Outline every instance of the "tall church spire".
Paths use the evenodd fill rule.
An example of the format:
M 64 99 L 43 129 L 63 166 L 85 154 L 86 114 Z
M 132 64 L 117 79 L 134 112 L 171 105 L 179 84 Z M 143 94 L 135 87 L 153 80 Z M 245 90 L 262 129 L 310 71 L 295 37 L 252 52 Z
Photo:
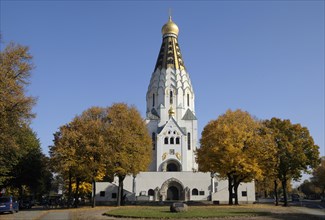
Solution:
M 184 63 L 182 57 L 179 46 L 178 41 L 179 28 L 178 27 L 172 20 L 171 16 L 169 16 L 169 19 L 167 23 L 163 25 L 162 30 L 161 29 L 163 39 L 162 40 L 162 44 L 160 50 L 155 67 L 154 72 L 157 68 L 161 70 L 162 68 L 166 69 L 170 67 L 170 68 L 182 70 L 185 69 Z
M 179 47 L 178 40 L 179 29 L 170 16 L 168 21 L 162 26 L 162 42 L 156 65 L 151 77 L 147 92 L 146 98 L 147 106 L 146 115 L 148 130 L 152 136 L 153 144 L 153 159 L 150 168 L 151 171 L 188 171 L 197 170 L 197 164 L 195 161 L 195 151 L 198 140 L 197 125 L 197 119 L 195 115 L 195 97 L 190 78 L 184 65 Z

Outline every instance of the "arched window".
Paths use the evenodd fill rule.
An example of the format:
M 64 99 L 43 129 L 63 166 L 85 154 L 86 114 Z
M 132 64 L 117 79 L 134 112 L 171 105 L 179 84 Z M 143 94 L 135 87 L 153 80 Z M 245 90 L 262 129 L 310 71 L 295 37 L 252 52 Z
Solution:
M 153 92 L 152 101 L 153 99 L 152 106 L 153 108 L 155 105 L 155 94 Z
M 192 188 L 192 194 L 193 196 L 197 196 L 198 194 L 198 189 L 194 188 L 193 190 Z
M 152 134 L 152 144 L 153 150 L 155 150 L 156 142 L 156 135 L 154 131 Z
M 189 107 L 190 106 L 189 101 L 189 97 L 190 99 L 189 94 L 187 94 L 187 106 Z
M 176 139 L 176 144 L 180 144 L 180 138 L 178 136 Z
M 170 91 L 170 104 L 173 104 L 173 93 L 174 92 Z
M 165 137 L 164 140 L 164 144 L 168 144 L 168 137 Z
M 171 137 L 170 140 L 170 144 L 174 144 L 174 137 Z
M 154 196 L 154 190 L 153 189 L 149 189 L 148 192 L 148 196 Z
M 188 131 L 187 136 L 187 140 L 188 150 L 191 150 L 191 135 Z

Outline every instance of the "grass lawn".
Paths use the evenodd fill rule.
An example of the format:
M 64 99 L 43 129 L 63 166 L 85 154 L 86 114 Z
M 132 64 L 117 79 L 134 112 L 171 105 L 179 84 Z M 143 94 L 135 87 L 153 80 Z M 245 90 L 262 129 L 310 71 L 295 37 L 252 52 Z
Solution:
M 250 208 L 238 206 L 234 207 L 235 206 L 189 206 L 188 211 L 180 213 L 171 213 L 169 210 L 169 206 L 125 206 L 121 207 L 117 207 L 105 213 L 105 215 L 116 217 L 121 217 L 144 218 L 203 218 L 218 217 L 253 216 L 264 216 L 268 214 L 268 212 L 262 211 L 257 211 Z

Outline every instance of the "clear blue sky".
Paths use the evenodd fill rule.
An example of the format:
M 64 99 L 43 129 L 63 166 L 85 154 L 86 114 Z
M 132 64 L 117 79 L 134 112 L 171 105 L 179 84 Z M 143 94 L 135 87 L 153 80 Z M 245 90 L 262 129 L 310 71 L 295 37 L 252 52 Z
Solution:
M 276 117 L 290 120 L 308 127 L 316 143 L 320 148 L 321 155 L 325 154 L 324 143 L 324 1 L 160 1 L 7 1 L 1 0 L 1 31 L 3 46 L 11 41 L 29 46 L 36 67 L 33 71 L 28 93 L 39 98 L 34 110 L 37 116 L 31 124 L 40 139 L 44 153 L 48 153 L 48 146 L 52 144 L 53 134 L 62 125 L 69 122 L 73 117 L 92 106 L 109 106 L 117 101 L 135 105 L 144 117 L 146 92 L 161 44 L 161 28 L 168 18 L 168 9 L 172 8 L 173 19 L 180 29 L 179 42 L 185 64 L 190 75 L 196 96 L 196 113 L 199 120 L 199 133 L 210 120 L 215 119 L 229 109 L 243 109 L 260 119 Z

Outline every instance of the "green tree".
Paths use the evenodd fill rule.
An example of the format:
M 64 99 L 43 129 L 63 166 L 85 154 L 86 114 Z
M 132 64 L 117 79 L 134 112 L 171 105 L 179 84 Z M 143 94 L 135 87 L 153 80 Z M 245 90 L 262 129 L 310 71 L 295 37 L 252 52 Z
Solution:
M 264 123 L 268 128 L 272 130 L 274 142 L 278 151 L 275 155 L 277 161 L 275 170 L 276 170 L 277 177 L 281 182 L 282 187 L 283 191 L 284 201 L 284 206 L 288 206 L 287 197 L 287 184 L 291 179 L 295 180 L 299 180 L 301 177 L 301 171 L 309 172 L 309 168 L 317 167 L 319 160 L 319 155 L 318 146 L 314 144 L 313 138 L 311 137 L 307 128 L 303 127 L 299 124 L 293 124 L 288 120 L 282 120 L 277 118 L 273 118 L 270 120 L 266 120 Z
M 325 157 L 323 157 L 321 158 L 321 162 L 313 171 L 311 181 L 312 179 L 312 183 L 321 189 L 322 198 L 325 199 Z
M 313 199 L 317 198 L 317 194 L 319 194 L 321 190 L 315 185 L 313 181 L 308 180 L 304 180 L 304 182 L 299 186 L 299 190 L 303 193 L 304 193 L 307 198 L 309 199 Z
M 238 204 L 238 187 L 241 182 L 249 182 L 255 179 L 263 178 L 263 167 L 265 167 L 266 162 L 272 160 L 271 156 L 274 151 L 274 147 L 271 140 L 270 136 L 264 127 L 248 113 L 240 110 L 233 111 L 229 110 L 223 115 L 219 116 L 217 120 L 210 121 L 204 128 L 200 142 L 202 146 L 197 151 L 197 161 L 199 165 L 199 169 L 204 172 L 208 172 L 217 173 L 220 178 L 228 179 L 229 204 L 233 204 L 233 197 L 235 197 L 235 204 Z
M 26 189 L 35 195 L 39 192 L 46 190 L 46 188 L 42 188 L 47 180 L 46 179 L 51 177 L 50 173 L 48 169 L 46 156 L 42 153 L 39 140 L 36 135 L 32 130 L 32 129 L 26 126 L 24 126 L 19 129 L 18 133 L 21 135 L 15 139 L 19 147 L 19 154 L 17 158 L 17 164 L 14 165 L 9 175 L 13 177 L 8 181 L 7 185 L 18 188 L 19 190 L 19 195 L 21 198 L 25 196 L 25 192 L 22 190 Z
M 7 180 L 11 178 L 10 173 L 14 165 L 18 163 L 19 151 L 19 145 L 16 138 L 20 136 L 19 132 L 21 127 L 29 124 L 30 120 L 34 115 L 31 110 L 35 102 L 34 98 L 25 95 L 26 88 L 29 83 L 30 75 L 33 68 L 32 59 L 27 47 L 11 43 L 3 49 L 5 50 L 0 51 L 0 188 L 4 185 Z
M 119 181 L 117 203 L 118 207 L 122 204 L 123 192 L 123 182 L 126 175 L 135 175 L 141 171 L 147 170 L 151 159 L 151 147 L 152 145 L 150 136 L 145 123 L 137 109 L 134 107 L 130 107 L 123 103 L 118 103 L 111 106 L 108 110 L 108 116 L 109 125 L 106 130 L 108 142 L 110 143 L 112 152 L 111 153 L 112 157 L 110 158 L 109 169 L 112 173 L 118 177 Z

